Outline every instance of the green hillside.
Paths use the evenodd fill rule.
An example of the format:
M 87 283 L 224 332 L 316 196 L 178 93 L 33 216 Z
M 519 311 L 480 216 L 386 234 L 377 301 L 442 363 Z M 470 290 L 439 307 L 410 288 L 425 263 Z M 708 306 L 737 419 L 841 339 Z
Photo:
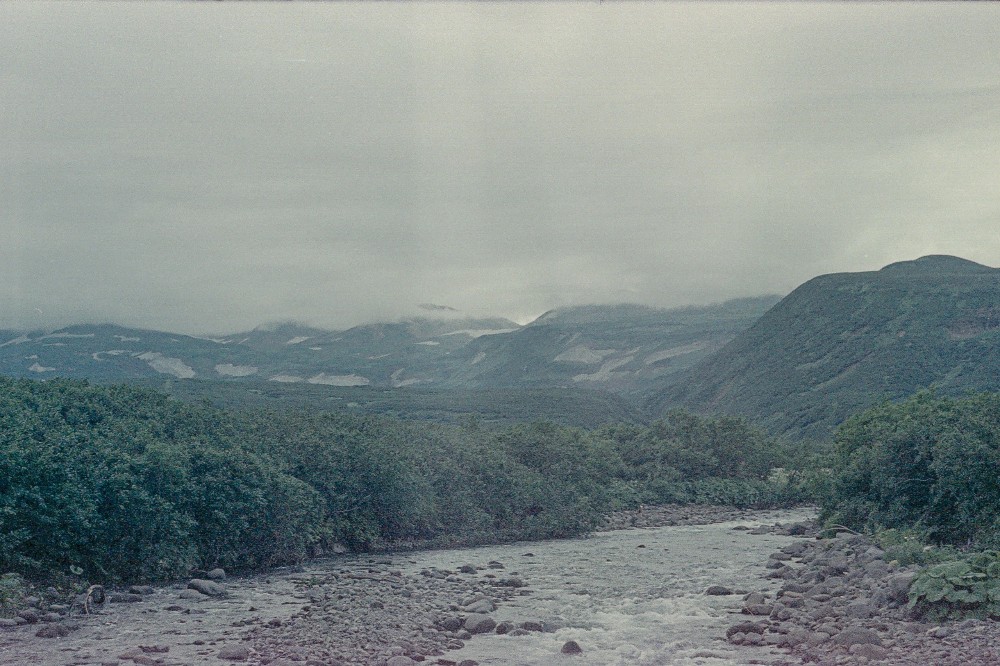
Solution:
M 957 258 L 937 255 L 889 265 L 879 271 L 832 274 L 815 278 L 800 286 L 719 352 L 694 367 L 675 385 L 661 389 L 648 403 L 654 415 L 672 407 L 685 407 L 701 412 L 743 415 L 773 430 L 797 438 L 822 438 L 850 414 L 887 399 L 903 398 L 927 386 L 943 394 L 961 394 L 968 391 L 1000 390 L 1000 270 Z
M 547 420 L 564 425 L 590 428 L 609 423 L 634 423 L 642 420 L 638 406 L 616 394 L 595 390 L 550 388 L 528 389 L 442 389 L 411 387 L 401 388 L 323 386 L 274 382 L 230 382 L 215 380 L 157 380 L 132 382 L 189 402 L 207 401 L 218 407 L 244 409 L 301 409 L 352 415 L 373 415 L 447 423 L 465 424 L 474 421 L 483 425 Z

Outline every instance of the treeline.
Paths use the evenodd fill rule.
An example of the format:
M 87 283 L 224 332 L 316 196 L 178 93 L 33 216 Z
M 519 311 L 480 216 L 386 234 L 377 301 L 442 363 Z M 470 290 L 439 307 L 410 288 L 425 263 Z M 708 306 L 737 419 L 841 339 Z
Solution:
M 930 543 L 1000 549 L 1000 394 L 986 393 L 960 398 L 939 397 L 924 391 L 899 404 L 888 403 L 848 419 L 836 432 L 834 454 L 830 463 L 831 472 L 823 501 L 823 516 L 828 522 L 876 532 L 886 528 L 911 530 Z
M 0 378 L 0 570 L 40 577 L 81 570 L 88 580 L 119 581 L 165 579 L 215 565 L 243 570 L 299 561 L 342 543 L 353 550 L 371 550 L 413 542 L 445 544 L 572 536 L 592 529 L 607 511 L 652 502 L 705 502 L 767 507 L 797 499 L 798 486 L 773 471 L 793 459 L 788 449 L 735 418 L 707 419 L 677 412 L 651 426 L 619 425 L 587 430 L 543 422 L 492 429 L 402 421 L 382 418 L 300 412 L 284 413 L 237 411 L 178 401 L 156 392 L 127 386 L 95 386 L 69 379 L 40 382 Z

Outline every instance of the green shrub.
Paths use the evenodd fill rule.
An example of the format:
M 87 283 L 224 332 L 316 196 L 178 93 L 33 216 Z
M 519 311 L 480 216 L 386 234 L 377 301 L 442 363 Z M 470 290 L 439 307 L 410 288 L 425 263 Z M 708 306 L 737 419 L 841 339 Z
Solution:
M 338 542 L 358 551 L 416 542 L 475 543 L 574 536 L 592 529 L 609 510 L 656 502 L 719 503 L 753 507 L 786 503 L 795 493 L 796 471 L 772 477 L 773 467 L 793 463 L 784 447 L 738 419 L 706 419 L 678 412 L 649 427 L 626 425 L 587 430 L 543 422 L 485 429 L 471 420 L 466 427 L 404 422 L 389 418 L 292 412 L 238 412 L 179 402 L 157 393 L 126 386 L 101 387 L 59 379 L 43 382 L 0 378 L 0 570 L 50 578 L 74 570 L 86 579 L 103 582 L 163 579 L 185 575 L 194 567 L 256 568 L 299 561 Z
M 883 527 L 914 528 L 924 533 L 931 542 L 961 545 L 994 543 L 1000 530 L 1000 477 L 995 473 L 1000 466 L 1000 394 L 983 394 L 961 399 L 939 399 L 926 391 L 900 404 L 886 404 L 850 419 L 836 431 L 833 473 L 823 504 L 823 517 L 859 529 Z

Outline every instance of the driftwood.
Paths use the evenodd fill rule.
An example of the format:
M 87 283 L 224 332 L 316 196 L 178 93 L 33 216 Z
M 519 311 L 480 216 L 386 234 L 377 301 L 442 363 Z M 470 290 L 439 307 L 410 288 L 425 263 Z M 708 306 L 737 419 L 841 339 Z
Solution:
M 83 614 L 91 615 L 91 603 L 102 605 L 106 602 L 107 598 L 103 585 L 94 584 L 90 586 L 84 594 L 77 598 L 77 603 L 82 609 Z

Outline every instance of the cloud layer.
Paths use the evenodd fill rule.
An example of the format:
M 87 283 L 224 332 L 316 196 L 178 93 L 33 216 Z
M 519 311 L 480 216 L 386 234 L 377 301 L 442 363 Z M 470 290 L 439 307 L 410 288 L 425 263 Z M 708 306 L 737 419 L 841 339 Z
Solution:
M 225 332 L 287 317 L 330 328 L 426 312 L 419 304 L 443 304 L 471 315 L 530 317 L 552 307 L 578 303 L 628 301 L 667 306 L 786 291 L 822 272 L 871 269 L 924 254 L 947 253 L 1000 266 L 1000 16 L 990 4 L 463 4 L 3 3 L 0 11 L 0 327 L 48 327 L 79 321 L 109 321 L 188 332 Z

